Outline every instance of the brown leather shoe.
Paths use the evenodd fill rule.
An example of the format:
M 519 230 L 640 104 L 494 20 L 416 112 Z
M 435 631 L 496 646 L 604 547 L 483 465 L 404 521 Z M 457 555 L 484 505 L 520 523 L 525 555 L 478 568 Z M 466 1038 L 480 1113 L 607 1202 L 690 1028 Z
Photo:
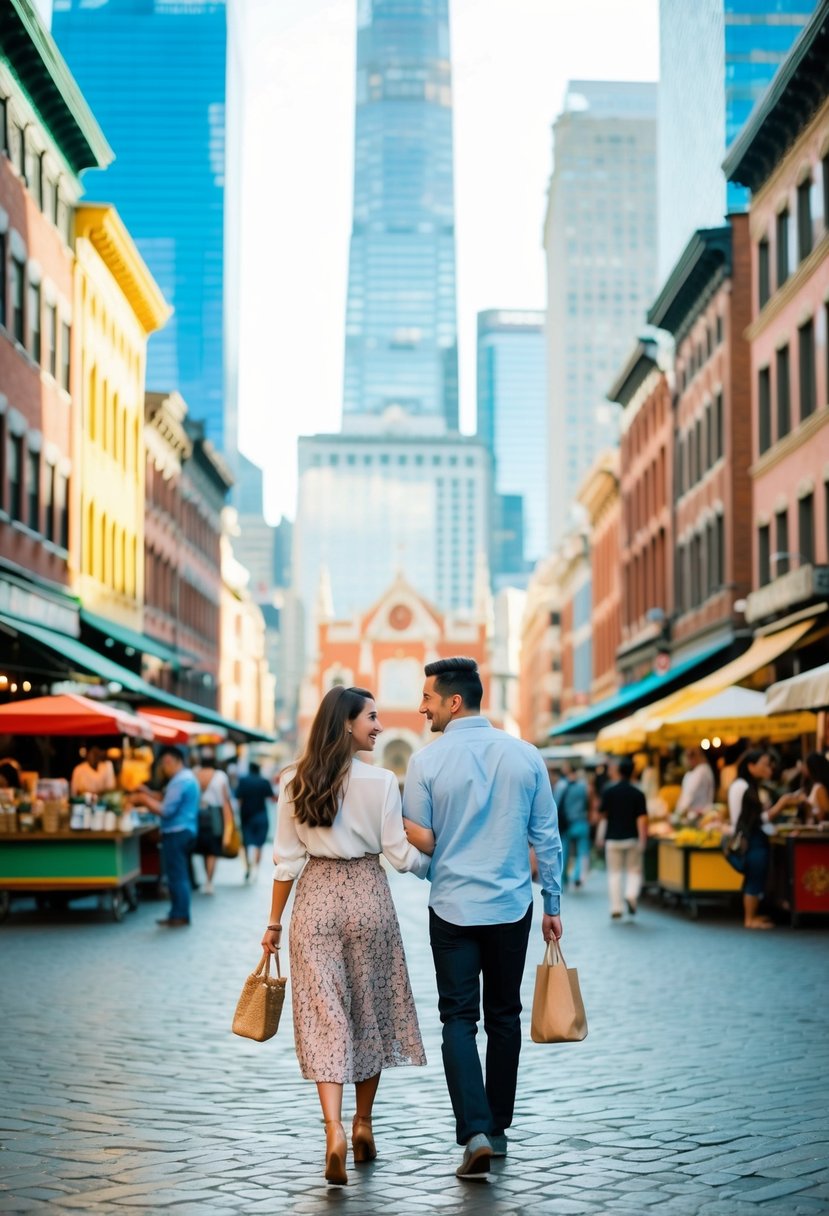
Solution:
M 325 1172 L 324 1176 L 327 1182 L 334 1185 L 346 1185 L 348 1181 L 345 1164 L 347 1149 L 347 1142 L 341 1121 L 331 1121 L 325 1120 L 326 1136 L 326 1153 Z
M 372 1130 L 372 1119 L 355 1115 L 353 1120 L 352 1141 L 353 1156 L 355 1164 L 367 1163 L 375 1159 L 377 1155 L 377 1151 Z
M 190 922 L 189 918 L 163 918 L 156 921 L 159 926 L 166 927 L 178 927 L 189 926 Z

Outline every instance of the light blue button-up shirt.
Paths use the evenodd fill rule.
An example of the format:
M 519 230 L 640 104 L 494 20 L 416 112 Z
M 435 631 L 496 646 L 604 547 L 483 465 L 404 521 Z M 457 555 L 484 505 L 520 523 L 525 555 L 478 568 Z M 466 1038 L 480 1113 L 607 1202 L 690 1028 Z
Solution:
M 405 817 L 434 831 L 436 842 L 429 874 L 432 886 L 429 904 L 440 918 L 456 925 L 512 923 L 524 916 L 533 897 L 528 846 L 535 848 L 546 914 L 559 915 L 562 853 L 555 803 L 545 767 L 535 747 L 495 728 L 482 715 L 454 719 L 439 739 L 411 757 L 405 784 L 403 806 Z
M 198 781 L 190 769 L 182 768 L 172 776 L 165 788 L 161 808 L 161 830 L 163 834 L 176 831 L 187 830 L 195 834 L 198 826 L 198 814 L 201 792 Z

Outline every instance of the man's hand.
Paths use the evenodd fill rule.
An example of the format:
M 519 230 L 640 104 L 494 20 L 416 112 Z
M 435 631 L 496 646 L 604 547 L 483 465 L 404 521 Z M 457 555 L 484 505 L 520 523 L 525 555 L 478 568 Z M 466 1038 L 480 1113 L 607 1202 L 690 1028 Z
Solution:
M 544 941 L 548 942 L 553 939 L 558 941 L 563 934 L 563 930 L 560 915 L 552 916 L 544 914 L 542 920 L 542 933 Z

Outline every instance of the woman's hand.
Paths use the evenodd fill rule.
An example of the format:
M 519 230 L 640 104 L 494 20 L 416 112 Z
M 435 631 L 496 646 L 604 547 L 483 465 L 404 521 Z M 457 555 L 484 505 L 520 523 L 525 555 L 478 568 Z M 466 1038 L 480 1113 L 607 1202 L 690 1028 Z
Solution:
M 404 817 L 403 822 L 404 830 L 409 843 L 423 853 L 429 855 L 433 854 L 435 846 L 435 837 L 432 831 Z
M 264 952 L 271 954 L 276 954 L 281 944 L 281 940 L 282 929 L 265 929 L 261 943 Z

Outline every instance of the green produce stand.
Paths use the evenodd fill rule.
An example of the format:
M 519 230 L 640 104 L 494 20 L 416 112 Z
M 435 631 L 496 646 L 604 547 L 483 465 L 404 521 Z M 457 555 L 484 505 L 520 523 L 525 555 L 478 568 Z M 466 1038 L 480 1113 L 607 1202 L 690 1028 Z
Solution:
M 141 837 L 156 829 L 151 826 L 142 826 L 128 833 L 99 831 L 23 832 L 0 836 L 0 920 L 7 918 L 14 896 L 34 896 L 40 906 L 96 894 L 116 922 L 122 920 L 126 910 L 137 907 L 136 883 L 141 874 Z

